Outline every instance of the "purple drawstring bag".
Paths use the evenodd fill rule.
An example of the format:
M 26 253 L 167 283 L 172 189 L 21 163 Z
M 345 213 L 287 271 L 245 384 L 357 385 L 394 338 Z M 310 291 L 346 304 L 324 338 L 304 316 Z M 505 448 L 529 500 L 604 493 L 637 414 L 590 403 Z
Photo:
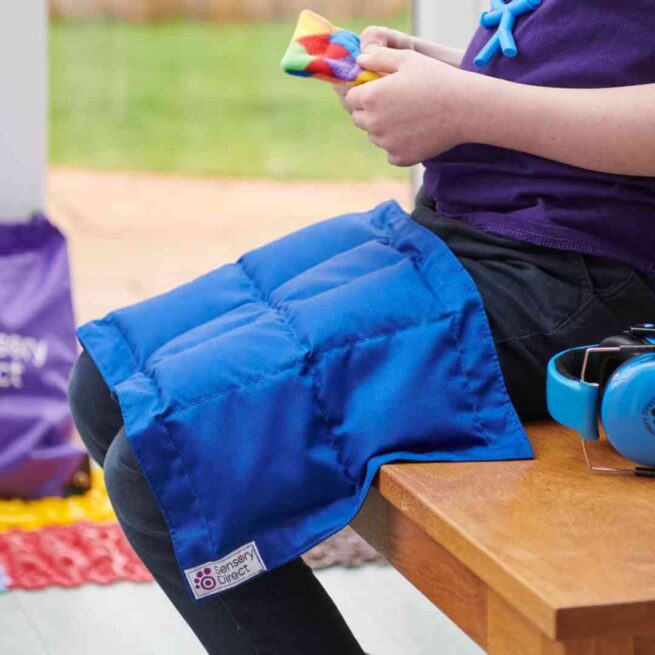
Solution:
M 31 221 L 7 224 L 0 223 L 0 496 L 31 498 L 62 496 L 89 488 L 88 457 L 83 449 L 71 443 L 72 423 L 67 401 L 67 383 L 76 354 L 76 344 L 66 241 L 62 234 L 43 216 L 36 216 Z

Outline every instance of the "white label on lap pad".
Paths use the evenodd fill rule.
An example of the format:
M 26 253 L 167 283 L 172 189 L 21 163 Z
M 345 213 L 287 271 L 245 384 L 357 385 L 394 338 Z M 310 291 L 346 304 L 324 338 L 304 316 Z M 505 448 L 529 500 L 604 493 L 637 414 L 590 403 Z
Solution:
M 196 599 L 200 599 L 222 592 L 239 585 L 267 570 L 254 541 L 234 551 L 220 560 L 212 561 L 185 571 L 190 587 Z

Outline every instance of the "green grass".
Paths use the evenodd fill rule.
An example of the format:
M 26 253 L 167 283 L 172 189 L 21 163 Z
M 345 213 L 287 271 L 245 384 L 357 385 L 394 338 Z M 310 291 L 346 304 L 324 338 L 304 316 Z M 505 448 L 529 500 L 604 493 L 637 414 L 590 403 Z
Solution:
M 50 150 L 52 163 L 103 169 L 149 170 L 197 175 L 219 175 L 243 177 L 352 179 L 403 178 L 405 173 L 388 165 L 384 153 L 371 146 L 365 134 L 353 127 L 329 86 L 315 81 L 290 77 L 282 73 L 278 65 L 294 27 L 291 23 L 221 24 L 178 22 L 138 25 L 112 22 L 55 22 L 51 28 L 51 71 Z M 407 17 L 398 17 L 392 25 L 406 29 Z M 348 26 L 360 31 L 368 22 L 360 21 Z

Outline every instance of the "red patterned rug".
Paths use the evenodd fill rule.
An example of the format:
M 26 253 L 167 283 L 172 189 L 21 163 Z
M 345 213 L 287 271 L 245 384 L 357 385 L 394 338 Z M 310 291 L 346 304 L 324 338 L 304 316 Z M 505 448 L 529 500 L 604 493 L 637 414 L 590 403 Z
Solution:
M 52 526 L 30 531 L 14 530 L 0 534 L 0 592 L 13 589 L 34 590 L 43 589 L 51 586 L 76 587 L 89 583 L 105 585 L 121 581 L 148 582 L 153 579 L 129 545 L 117 523 L 106 523 L 100 524 L 86 521 L 64 526 Z M 350 529 L 346 529 L 319 545 L 304 556 L 305 561 L 315 570 L 335 566 L 357 567 L 366 564 L 383 562 L 382 558 Z
M 147 582 L 152 578 L 129 545 L 117 523 L 105 523 L 79 522 L 71 525 L 47 527 L 31 531 L 11 531 L 0 534 L 0 565 L 4 572 L 4 585 L 6 589 L 41 589 L 51 586 L 76 587 L 86 583 L 92 583 L 105 585 L 120 581 Z
M 120 581 L 147 582 L 152 578 L 130 546 L 116 521 L 107 496 L 101 473 L 96 470 L 93 474 L 93 487 L 85 496 L 77 496 L 66 499 L 45 499 L 40 501 L 0 500 L 0 592 L 15 589 L 34 590 L 53 586 L 75 587 L 88 583 L 105 585 Z M 303 558 L 312 568 L 319 569 L 334 566 L 354 567 L 383 561 L 378 554 L 351 530 L 345 529 L 307 553 Z

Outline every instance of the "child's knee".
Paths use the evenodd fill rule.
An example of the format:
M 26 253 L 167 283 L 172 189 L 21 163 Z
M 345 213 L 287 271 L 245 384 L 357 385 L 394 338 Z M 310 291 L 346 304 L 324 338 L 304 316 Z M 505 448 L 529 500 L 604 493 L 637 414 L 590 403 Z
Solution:
M 68 396 L 72 416 L 81 438 L 87 447 L 94 459 L 102 465 L 107 450 L 116 434 L 123 424 L 120 409 L 114 400 L 102 376 L 90 356 L 84 351 L 75 362 L 69 383 Z
M 161 532 L 166 531 L 166 526 L 155 498 L 150 489 L 144 474 L 125 435 L 125 430 L 121 430 L 112 443 L 107 453 L 104 467 L 105 481 L 109 497 L 116 512 L 124 528 L 128 526 L 140 532 Z
M 93 361 L 86 351 L 83 351 L 74 364 L 68 387 L 68 398 L 72 413 L 76 424 L 86 424 L 90 422 L 90 418 L 93 414 L 93 407 L 97 400 L 96 396 L 99 392 L 109 394 L 108 390 L 103 390 L 104 382 Z
M 142 489 L 147 486 L 144 476 L 122 429 L 112 443 L 107 453 L 104 472 L 106 486 L 112 502 L 121 502 L 123 495 L 128 491 L 130 495 L 137 488 Z

